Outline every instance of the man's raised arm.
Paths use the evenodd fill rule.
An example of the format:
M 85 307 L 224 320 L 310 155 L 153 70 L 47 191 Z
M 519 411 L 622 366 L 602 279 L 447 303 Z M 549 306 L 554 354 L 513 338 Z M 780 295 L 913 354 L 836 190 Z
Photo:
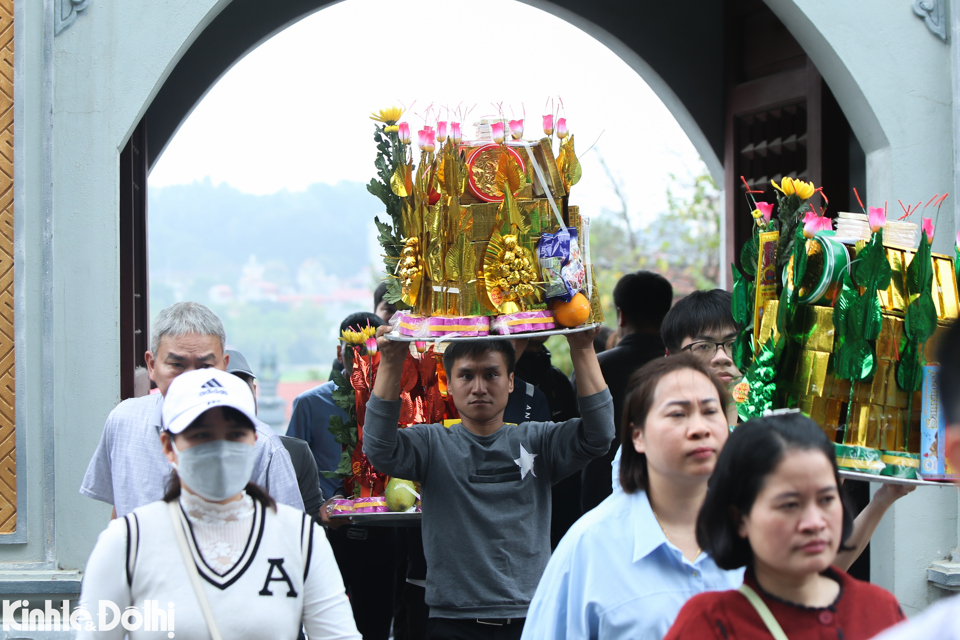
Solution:
M 389 340 L 383 336 L 392 329 L 386 325 L 378 328 L 377 337 L 380 360 L 372 394 L 367 404 L 363 443 L 363 452 L 378 471 L 396 477 L 420 481 L 423 471 L 422 462 L 427 456 L 427 446 L 419 430 L 408 429 L 400 430 L 398 426 L 400 411 L 400 383 L 404 362 L 409 351 L 409 343 Z
M 582 397 L 593 395 L 607 388 L 593 345 L 593 340 L 599 331 L 599 326 L 591 330 L 567 334 L 567 340 L 569 345 L 571 358 L 577 383 L 577 396 Z

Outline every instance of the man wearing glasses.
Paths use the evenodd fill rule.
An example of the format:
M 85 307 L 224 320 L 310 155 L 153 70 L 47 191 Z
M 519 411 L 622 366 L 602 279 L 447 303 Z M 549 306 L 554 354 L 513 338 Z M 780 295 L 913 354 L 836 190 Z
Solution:
M 676 303 L 663 320 L 661 334 L 668 356 L 684 351 L 688 351 L 708 362 L 718 377 L 730 389 L 741 380 L 742 375 L 732 360 L 732 347 L 738 331 L 732 316 L 731 305 L 732 297 L 731 293 L 720 289 L 695 291 Z M 726 411 L 728 421 L 732 426 L 738 421 L 735 403 L 731 402 Z

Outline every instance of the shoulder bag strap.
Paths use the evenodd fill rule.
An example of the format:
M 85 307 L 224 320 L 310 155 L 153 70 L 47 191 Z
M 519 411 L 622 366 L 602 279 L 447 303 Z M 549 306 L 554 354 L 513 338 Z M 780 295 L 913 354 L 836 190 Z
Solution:
M 737 591 L 744 595 L 760 616 L 769 631 L 775 640 L 788 640 L 788 638 L 777 621 L 775 617 L 757 593 L 748 585 L 742 584 Z
M 212 640 L 223 640 L 219 631 L 209 603 L 202 586 L 201 580 L 187 542 L 180 517 L 180 510 L 179 501 L 175 499 L 168 503 L 169 511 L 173 527 L 187 571 L 192 583 L 199 604 L 203 613 Z

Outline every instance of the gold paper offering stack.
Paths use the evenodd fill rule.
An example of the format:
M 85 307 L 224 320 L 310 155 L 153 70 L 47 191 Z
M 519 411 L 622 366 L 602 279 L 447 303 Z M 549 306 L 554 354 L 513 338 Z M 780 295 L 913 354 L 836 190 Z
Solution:
M 905 274 L 914 252 L 885 246 L 888 261 L 892 268 L 891 286 L 885 291 L 879 292 L 882 314 L 881 332 L 875 343 L 877 367 L 872 379 L 855 383 L 851 397 L 850 381 L 836 378 L 833 369 L 834 341 L 833 306 L 800 305 L 799 312 L 802 316 L 801 350 L 788 356 L 778 372 L 778 390 L 781 394 L 780 406 L 796 406 L 822 426 L 830 439 L 835 442 L 845 407 L 849 405 L 850 419 L 843 444 L 887 451 L 903 451 L 906 411 L 911 408 L 910 441 L 906 449 L 911 453 L 919 453 L 921 402 L 920 392 L 916 392 L 912 402 L 908 402 L 908 393 L 899 387 L 897 380 L 897 364 L 900 359 L 904 328 Z M 952 260 L 946 256 L 933 254 L 934 272 L 932 294 L 938 317 L 938 330 L 924 346 L 925 364 L 936 364 L 936 348 L 942 333 L 958 316 L 959 301 Z M 778 336 L 776 322 L 779 301 L 768 301 L 765 306 L 758 337 L 760 345 Z
M 599 295 L 585 249 L 590 224 L 581 217 L 577 206 L 569 204 L 569 188 L 579 180 L 580 170 L 571 135 L 562 141 L 555 156 L 551 136 L 535 141 L 508 140 L 500 144 L 489 140 L 464 141 L 459 145 L 440 145 L 435 153 L 422 153 L 419 167 L 407 169 L 414 183 L 425 175 L 422 192 L 434 197 L 418 199 L 416 186 L 405 199 L 403 221 L 399 231 L 406 243 L 396 274 L 404 288 L 401 308 L 409 305 L 408 318 L 441 318 L 455 320 L 460 327 L 463 319 L 542 311 L 545 322 L 553 322 L 544 293 L 545 279 L 538 256 L 538 247 L 544 234 L 560 232 L 561 225 L 576 230 L 586 275 L 582 293 L 590 292 L 590 323 L 603 321 Z M 477 129 L 488 130 L 490 122 L 482 122 Z

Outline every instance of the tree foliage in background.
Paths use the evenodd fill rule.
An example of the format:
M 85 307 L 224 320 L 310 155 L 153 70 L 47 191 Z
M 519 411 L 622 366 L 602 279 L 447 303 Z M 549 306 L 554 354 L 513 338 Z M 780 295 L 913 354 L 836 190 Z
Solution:
M 616 312 L 612 296 L 615 285 L 624 274 L 644 269 L 659 273 L 671 281 L 676 299 L 698 289 L 710 289 L 718 286 L 720 273 L 719 253 L 721 204 L 718 189 L 705 167 L 692 179 L 684 181 L 670 173 L 671 184 L 667 189 L 668 210 L 643 227 L 636 227 L 637 216 L 631 213 L 621 185 L 614 177 L 601 157 L 601 161 L 621 206 L 617 211 L 605 210 L 591 221 L 590 246 L 594 271 L 601 294 L 607 326 L 616 327 Z M 573 370 L 564 338 L 554 337 L 547 341 L 553 364 L 568 374 Z

